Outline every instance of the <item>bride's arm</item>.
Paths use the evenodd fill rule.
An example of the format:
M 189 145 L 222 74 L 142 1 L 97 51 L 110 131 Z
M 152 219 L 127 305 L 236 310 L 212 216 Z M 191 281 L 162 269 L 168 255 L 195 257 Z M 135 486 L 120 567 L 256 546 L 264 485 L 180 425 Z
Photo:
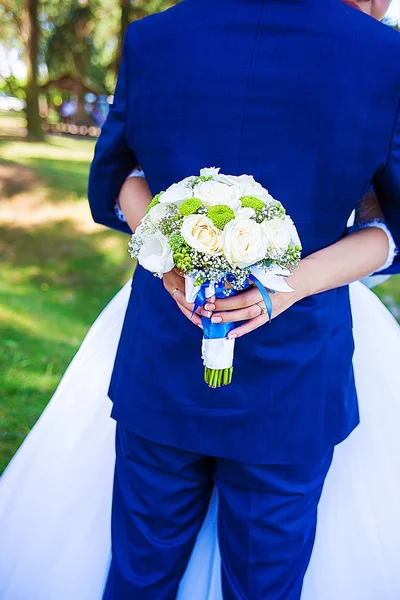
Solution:
M 116 213 L 120 220 L 126 221 L 133 233 L 135 231 L 146 212 L 148 206 L 153 198 L 149 187 L 142 170 L 136 167 L 125 181 L 121 189 L 115 209 Z
M 274 318 L 298 301 L 308 296 L 346 285 L 369 275 L 386 267 L 394 259 L 394 242 L 384 224 L 384 218 L 375 194 L 371 192 L 362 200 L 357 209 L 353 232 L 330 246 L 312 254 L 302 260 L 297 270 L 288 278 L 288 282 L 295 291 L 291 293 L 277 293 L 272 296 Z M 268 317 L 260 313 L 259 303 L 262 299 L 257 288 L 253 288 L 246 292 L 208 305 L 208 310 L 202 313 L 210 317 L 213 310 L 219 311 L 215 317 L 221 322 L 247 321 L 242 325 L 230 333 L 238 337 L 250 332 L 265 323 Z M 121 210 L 120 218 L 124 218 L 132 231 L 136 229 L 145 213 L 148 205 L 151 201 L 152 195 L 143 174 L 137 175 L 128 178 L 123 185 L 119 196 L 118 203 Z M 180 276 L 173 271 L 164 276 L 164 284 L 168 292 L 179 290 L 173 296 L 183 313 L 190 319 L 192 306 L 185 302 L 184 285 Z M 199 325 L 199 318 L 195 314 L 193 320 Z
M 346 285 L 371 274 L 383 268 L 387 261 L 389 253 L 389 240 L 386 232 L 380 228 L 374 226 L 360 229 L 343 238 L 334 244 L 310 255 L 301 261 L 299 268 L 289 279 L 289 283 L 295 290 L 295 294 L 304 297 Z
M 385 269 L 391 265 L 396 255 L 396 246 L 388 228 L 378 199 L 372 187 L 371 189 L 358 204 L 355 214 L 355 222 L 349 235 L 333 245 L 307 257 L 303 262 L 308 261 L 302 268 L 310 268 L 314 260 L 315 268 L 322 269 L 323 263 L 327 268 L 326 275 L 320 273 L 318 286 L 314 287 L 312 293 L 317 293 L 341 286 Z M 347 280 L 343 280 L 345 275 Z
M 273 317 L 276 317 L 298 301 L 306 297 L 346 285 L 385 268 L 391 264 L 395 256 L 395 244 L 391 235 L 385 224 L 378 200 L 372 191 L 357 209 L 355 226 L 352 233 L 333 244 L 302 259 L 298 268 L 287 280 L 293 289 L 292 293 L 276 293 L 271 296 L 273 307 Z M 259 304 L 262 299 L 257 287 L 239 295 L 217 301 L 208 307 L 210 311 L 223 311 L 212 317 L 220 322 L 247 321 L 232 331 L 228 337 L 240 337 L 264 324 L 269 318 L 260 312 Z

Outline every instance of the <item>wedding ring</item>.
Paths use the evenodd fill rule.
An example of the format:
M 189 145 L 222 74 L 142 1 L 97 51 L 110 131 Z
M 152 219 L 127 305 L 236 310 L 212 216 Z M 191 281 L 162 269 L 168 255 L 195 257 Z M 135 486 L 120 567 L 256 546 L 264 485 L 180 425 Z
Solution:
M 262 314 L 266 314 L 268 312 L 265 306 L 262 306 L 261 303 L 256 303 L 259 307 L 261 310 L 260 317 Z
M 174 295 L 178 290 L 179 292 L 179 288 L 174 288 L 171 293 L 171 296 L 174 297 Z

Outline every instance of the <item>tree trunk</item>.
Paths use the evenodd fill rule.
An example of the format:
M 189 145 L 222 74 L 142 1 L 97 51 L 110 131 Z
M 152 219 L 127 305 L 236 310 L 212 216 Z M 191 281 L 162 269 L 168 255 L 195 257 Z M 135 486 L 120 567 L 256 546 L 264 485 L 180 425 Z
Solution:
M 41 119 L 39 113 L 38 66 L 39 42 L 39 24 L 37 16 L 38 8 L 38 0 L 26 0 L 24 9 L 22 22 L 23 30 L 23 37 L 25 45 L 25 59 L 27 70 L 26 95 L 26 100 L 27 104 L 26 108 L 28 135 L 28 139 L 35 141 L 43 139 L 43 131 L 41 125 Z
M 118 72 L 120 62 L 122 57 L 122 53 L 123 43 L 126 31 L 128 26 L 130 22 L 130 16 L 131 4 L 130 0 L 120 0 L 121 17 L 120 26 L 119 43 L 117 55 L 116 68 Z

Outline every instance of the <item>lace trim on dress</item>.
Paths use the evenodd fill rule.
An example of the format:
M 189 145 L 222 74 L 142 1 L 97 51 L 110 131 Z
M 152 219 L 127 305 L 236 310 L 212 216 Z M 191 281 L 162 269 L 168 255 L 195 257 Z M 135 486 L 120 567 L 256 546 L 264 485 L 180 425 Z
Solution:
M 372 219 L 368 221 L 362 221 L 358 222 L 350 229 L 350 233 L 364 229 L 374 227 L 378 228 L 385 232 L 387 236 L 389 245 L 387 258 L 384 264 L 378 269 L 373 273 L 378 273 L 390 267 L 398 253 L 398 249 L 391 233 L 388 227 L 385 222 L 379 219 Z

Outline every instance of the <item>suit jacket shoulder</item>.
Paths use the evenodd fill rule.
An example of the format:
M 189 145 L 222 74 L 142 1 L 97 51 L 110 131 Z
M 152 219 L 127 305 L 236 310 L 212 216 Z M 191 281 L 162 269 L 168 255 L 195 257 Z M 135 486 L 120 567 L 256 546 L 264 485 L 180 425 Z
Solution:
M 397 30 L 382 23 L 359 11 L 348 6 L 343 3 L 339 3 L 338 10 L 341 17 L 341 27 L 336 30 L 339 44 L 341 34 L 346 36 L 349 47 L 353 46 L 357 49 L 356 53 L 360 61 L 367 65 L 372 78 L 380 79 L 383 85 L 387 85 L 400 96 L 400 35 Z

